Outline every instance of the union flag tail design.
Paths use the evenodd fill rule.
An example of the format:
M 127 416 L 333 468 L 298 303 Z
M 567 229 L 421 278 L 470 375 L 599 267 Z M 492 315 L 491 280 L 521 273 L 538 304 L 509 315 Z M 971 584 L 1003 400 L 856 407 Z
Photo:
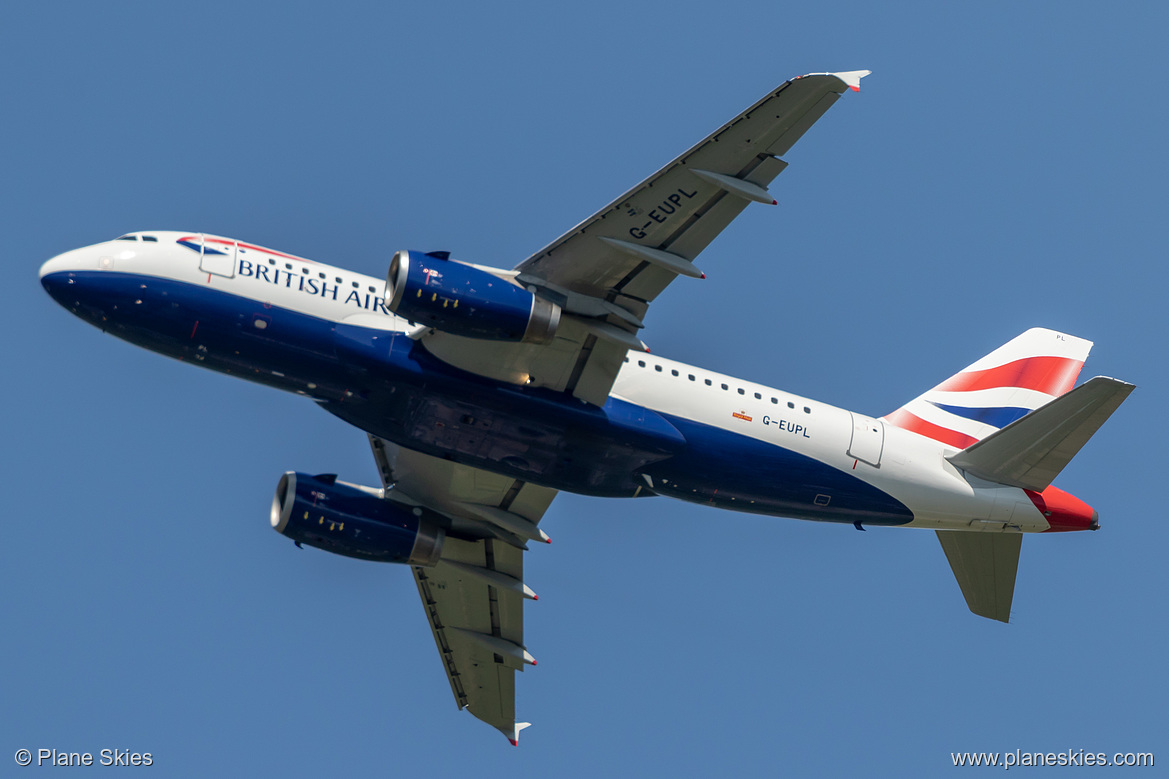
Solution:
M 884 418 L 886 422 L 958 449 L 964 449 L 1072 389 L 1092 346 L 1090 341 L 1042 328 L 1032 328 Z

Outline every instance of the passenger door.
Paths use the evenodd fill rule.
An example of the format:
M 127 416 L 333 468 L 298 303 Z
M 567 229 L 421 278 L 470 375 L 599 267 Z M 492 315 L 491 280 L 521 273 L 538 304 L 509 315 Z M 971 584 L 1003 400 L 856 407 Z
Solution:
M 852 422 L 852 436 L 847 452 L 849 456 L 879 468 L 884 442 L 884 422 L 851 412 Z

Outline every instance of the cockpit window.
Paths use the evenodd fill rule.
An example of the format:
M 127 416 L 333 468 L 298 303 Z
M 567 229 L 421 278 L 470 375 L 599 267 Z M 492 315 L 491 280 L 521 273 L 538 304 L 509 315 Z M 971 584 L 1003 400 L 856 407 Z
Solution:
M 144 235 L 141 240 L 148 242 L 158 242 L 158 238 L 154 236 Z
M 126 234 L 128 235 L 119 236 L 116 240 L 134 241 L 138 241 L 138 236 L 131 234 Z

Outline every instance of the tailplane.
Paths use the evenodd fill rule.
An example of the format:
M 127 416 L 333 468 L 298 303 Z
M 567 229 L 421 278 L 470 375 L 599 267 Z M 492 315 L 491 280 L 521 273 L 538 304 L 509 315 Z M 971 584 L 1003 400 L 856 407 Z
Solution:
M 965 449 L 1072 389 L 1092 346 L 1090 341 L 1042 328 L 1032 328 L 884 418 L 890 424 L 927 437 L 957 449 Z
M 956 466 L 983 479 L 1037 492 L 1045 491 L 1054 479 L 1134 389 L 1134 385 L 1107 377 L 1096 377 L 947 459 Z

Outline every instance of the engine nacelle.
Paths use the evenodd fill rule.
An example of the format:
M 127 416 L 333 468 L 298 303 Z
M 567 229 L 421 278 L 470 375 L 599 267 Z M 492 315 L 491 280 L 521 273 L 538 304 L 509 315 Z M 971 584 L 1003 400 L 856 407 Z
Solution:
M 442 527 L 409 507 L 381 498 L 377 491 L 337 482 L 331 477 L 316 477 L 288 471 L 280 479 L 272 505 L 270 521 L 274 529 L 300 543 L 345 556 L 368 560 L 433 567 L 439 559 L 445 535 Z
M 560 321 L 561 307 L 537 296 L 525 289 L 478 268 L 440 256 L 411 251 L 397 251 L 394 256 L 387 275 L 386 307 L 401 317 L 451 334 L 489 340 L 536 343 L 545 343 L 552 340 Z

